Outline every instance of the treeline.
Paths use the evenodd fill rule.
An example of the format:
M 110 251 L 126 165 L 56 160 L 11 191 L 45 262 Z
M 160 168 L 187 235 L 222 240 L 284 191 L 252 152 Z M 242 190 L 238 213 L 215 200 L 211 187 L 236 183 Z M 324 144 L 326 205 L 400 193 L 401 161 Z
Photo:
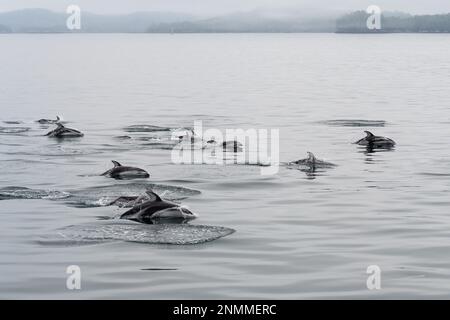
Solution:
M 131 33 L 139 33 L 143 32 L 158 33 L 230 33 L 253 32 L 267 33 L 286 32 L 326 32 L 349 33 L 450 33 L 450 14 L 422 15 L 413 15 L 396 12 L 384 12 L 381 16 L 381 30 L 370 30 L 367 26 L 367 21 L 370 15 L 364 11 L 358 11 L 339 17 L 333 14 L 317 14 L 292 11 L 288 14 L 274 15 L 269 12 L 255 10 L 247 12 L 231 13 L 225 15 L 199 19 L 200 18 L 188 14 L 156 12 L 144 12 L 121 15 L 99 15 L 86 12 L 82 14 L 82 28 L 78 31 L 68 30 L 66 26 L 67 14 L 41 9 L 25 9 L 15 11 L 0 13 L 0 33 L 34 33 L 89 32 L 106 33 L 122 32 Z
M 336 32 L 339 33 L 450 33 L 450 14 L 424 15 L 416 15 L 400 14 L 396 15 L 386 14 L 381 14 L 381 29 L 370 30 L 367 26 L 367 21 L 370 15 L 364 11 L 357 11 L 338 18 L 336 22 Z

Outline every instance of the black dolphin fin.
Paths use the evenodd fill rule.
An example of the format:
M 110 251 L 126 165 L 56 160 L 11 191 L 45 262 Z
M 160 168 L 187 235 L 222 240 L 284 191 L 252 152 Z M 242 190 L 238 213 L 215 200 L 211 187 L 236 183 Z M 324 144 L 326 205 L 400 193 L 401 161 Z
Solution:
M 61 120 L 59 116 L 56 116 L 56 121 L 59 122 Z
M 160 197 L 160 196 L 155 193 L 151 190 L 147 190 L 146 193 L 149 198 L 149 201 L 161 202 L 163 201 Z
M 112 162 L 114 165 L 114 167 L 118 167 L 122 166 L 120 163 L 114 160 L 112 160 Z
M 56 122 L 56 125 L 58 126 L 58 130 L 59 129 L 65 128 L 65 126 L 59 122 Z
M 310 167 L 311 172 L 314 172 L 316 168 L 316 158 L 312 152 L 307 152 L 308 154 L 308 164 Z
M 372 133 L 368 131 L 364 131 L 366 134 L 366 138 L 373 138 L 374 137 L 374 133 L 373 135 Z

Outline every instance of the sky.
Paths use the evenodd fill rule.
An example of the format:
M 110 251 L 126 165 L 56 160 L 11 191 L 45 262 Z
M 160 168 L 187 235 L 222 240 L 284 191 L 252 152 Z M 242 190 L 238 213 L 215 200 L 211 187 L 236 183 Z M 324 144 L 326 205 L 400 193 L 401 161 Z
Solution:
M 450 0 L 353 0 L 0 0 L 0 12 L 26 8 L 43 8 L 55 11 L 64 12 L 68 5 L 72 4 L 77 5 L 84 11 L 103 14 L 122 14 L 139 11 L 161 11 L 178 12 L 198 14 L 221 14 L 239 11 L 247 11 L 261 8 L 265 9 L 276 8 L 289 8 L 293 7 L 306 10 L 343 11 L 363 10 L 370 5 L 378 5 L 382 10 L 391 11 L 401 11 L 415 14 L 438 13 L 450 13 Z

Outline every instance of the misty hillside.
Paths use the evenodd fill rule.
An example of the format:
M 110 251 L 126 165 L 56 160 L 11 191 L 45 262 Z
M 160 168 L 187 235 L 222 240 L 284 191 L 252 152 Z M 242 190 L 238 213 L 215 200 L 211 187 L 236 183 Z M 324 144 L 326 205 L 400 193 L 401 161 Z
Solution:
M 3 13 L 0 13 L 0 24 L 5 26 L 13 32 L 61 32 L 68 29 L 65 27 L 66 23 L 67 15 L 56 13 L 42 9 L 28 9 L 24 10 L 21 10 Z
M 81 18 L 82 28 L 77 32 L 145 32 L 152 24 L 171 23 L 193 19 L 190 15 L 184 14 L 157 12 L 142 12 L 124 15 L 100 15 L 84 12 L 82 12 Z M 47 32 L 72 32 L 66 28 L 66 21 L 69 15 L 65 13 L 58 13 L 42 9 L 26 9 L 10 12 L 0 13 L 0 24 L 7 30 L 18 33 Z
M 308 11 L 279 9 L 275 10 L 259 10 L 248 12 L 236 13 L 204 19 L 199 19 L 191 15 L 185 14 L 157 12 L 142 12 L 125 15 L 101 15 L 83 12 L 81 18 L 81 30 L 74 32 L 159 32 L 163 33 L 174 32 L 296 32 L 334 32 L 336 16 L 322 11 L 314 12 Z M 69 15 L 64 13 L 58 13 L 42 9 L 27 9 L 9 12 L 0 13 L 0 22 L 3 32 L 34 33 L 73 32 L 66 28 L 66 20 Z
M 334 32 L 335 26 L 335 17 L 331 15 L 320 14 L 315 17 L 294 12 L 288 14 L 285 12 L 264 12 L 256 11 L 236 13 L 205 19 L 171 23 L 164 23 L 157 25 L 150 26 L 147 31 L 151 33 L 165 33 L 169 32 L 180 33 L 231 33 L 235 32 L 239 33 L 250 32 Z

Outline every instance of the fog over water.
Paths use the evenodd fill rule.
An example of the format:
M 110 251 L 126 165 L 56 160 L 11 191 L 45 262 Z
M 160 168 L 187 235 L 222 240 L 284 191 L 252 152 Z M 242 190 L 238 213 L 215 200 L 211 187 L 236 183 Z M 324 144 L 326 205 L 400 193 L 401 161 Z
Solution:
M 238 11 L 248 11 L 257 8 L 277 9 L 290 8 L 296 8 L 304 10 L 306 15 L 311 15 L 320 11 L 325 12 L 343 12 L 364 9 L 371 5 L 375 5 L 379 6 L 384 10 L 397 10 L 417 14 L 450 12 L 450 2 L 446 0 L 431 0 L 427 1 L 415 0 L 343 0 L 339 1 L 331 0 L 248 0 L 244 1 L 236 0 L 194 0 L 190 1 L 180 0 L 158 0 L 154 1 L 138 0 L 79 0 L 75 1 L 69 0 L 16 0 L 14 1 L 4 1 L 0 2 L 0 11 L 4 11 L 28 8 L 43 8 L 61 12 L 69 5 L 73 4 L 77 4 L 84 10 L 97 13 L 114 14 L 127 13 L 139 11 L 172 11 L 207 15 L 228 13 Z

